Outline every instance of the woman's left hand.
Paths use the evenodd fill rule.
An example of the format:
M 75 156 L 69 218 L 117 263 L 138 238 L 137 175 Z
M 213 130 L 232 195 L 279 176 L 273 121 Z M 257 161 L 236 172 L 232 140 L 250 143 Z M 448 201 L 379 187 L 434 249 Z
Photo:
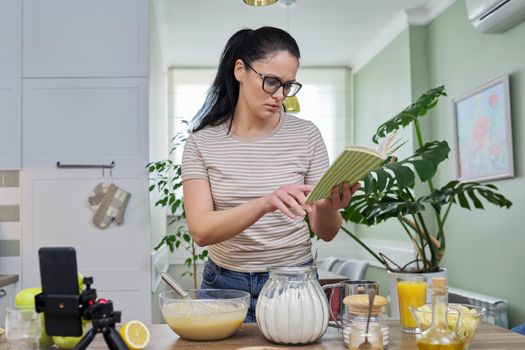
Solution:
M 340 186 L 336 186 L 332 189 L 332 193 L 331 198 L 323 199 L 317 201 L 312 204 L 319 208 L 327 208 L 337 210 L 342 209 L 347 207 L 354 193 L 360 188 L 360 184 L 357 183 L 350 187 L 350 185 L 346 182 Z M 313 206 L 309 206 L 305 209 L 310 212 L 313 210 Z M 342 186 L 342 191 L 339 190 Z

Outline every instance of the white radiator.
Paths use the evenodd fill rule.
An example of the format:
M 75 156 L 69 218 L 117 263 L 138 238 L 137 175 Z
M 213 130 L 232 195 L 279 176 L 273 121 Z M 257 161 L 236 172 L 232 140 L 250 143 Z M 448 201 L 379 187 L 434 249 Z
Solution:
M 484 307 L 488 310 L 484 320 L 490 323 L 508 329 L 508 317 L 507 300 L 495 297 L 480 294 L 455 288 L 449 287 L 449 296 L 448 298 L 450 303 L 460 303 L 476 305 Z

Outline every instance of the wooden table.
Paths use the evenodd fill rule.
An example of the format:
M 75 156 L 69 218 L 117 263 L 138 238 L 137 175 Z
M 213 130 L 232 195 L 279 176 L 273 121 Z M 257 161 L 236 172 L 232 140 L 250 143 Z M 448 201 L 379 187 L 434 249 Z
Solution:
M 346 350 L 340 334 L 336 329 L 329 327 L 326 333 L 318 343 L 302 346 L 283 346 L 274 344 L 266 340 L 259 331 L 255 323 L 243 324 L 233 336 L 225 340 L 210 342 L 197 342 L 180 339 L 167 325 L 150 325 L 151 340 L 147 349 L 156 350 L 186 349 L 193 350 L 205 349 L 216 350 L 261 350 L 290 349 L 294 350 L 305 349 L 315 349 Z M 525 350 L 525 336 L 488 324 L 482 324 L 476 334 L 469 350 Z M 415 335 L 401 333 L 398 321 L 390 321 L 390 337 L 387 350 L 417 350 L 415 343 Z M 108 349 L 100 333 L 91 344 L 90 349 Z M 7 344 L 5 344 L 5 336 L 0 336 L 0 350 L 7 350 Z

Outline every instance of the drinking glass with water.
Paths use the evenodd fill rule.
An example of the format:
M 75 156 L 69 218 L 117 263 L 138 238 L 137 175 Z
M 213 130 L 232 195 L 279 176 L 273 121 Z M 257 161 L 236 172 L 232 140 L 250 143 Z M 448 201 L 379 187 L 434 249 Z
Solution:
M 41 332 L 40 328 L 41 324 L 40 317 L 35 311 L 34 307 L 28 307 L 26 308 L 20 307 L 8 308 L 6 310 L 6 317 L 5 322 L 6 338 L 9 350 L 39 350 L 39 340 Z

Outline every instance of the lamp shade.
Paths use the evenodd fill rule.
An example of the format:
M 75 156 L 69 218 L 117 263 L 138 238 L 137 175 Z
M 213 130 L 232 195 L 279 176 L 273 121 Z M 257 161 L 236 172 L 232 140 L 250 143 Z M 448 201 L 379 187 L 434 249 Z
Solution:
M 296 113 L 300 112 L 300 105 L 297 96 L 293 96 L 289 97 L 286 97 L 283 102 L 283 105 L 285 112 L 290 113 Z
M 279 0 L 243 0 L 245 4 L 253 6 L 265 6 L 274 4 Z

